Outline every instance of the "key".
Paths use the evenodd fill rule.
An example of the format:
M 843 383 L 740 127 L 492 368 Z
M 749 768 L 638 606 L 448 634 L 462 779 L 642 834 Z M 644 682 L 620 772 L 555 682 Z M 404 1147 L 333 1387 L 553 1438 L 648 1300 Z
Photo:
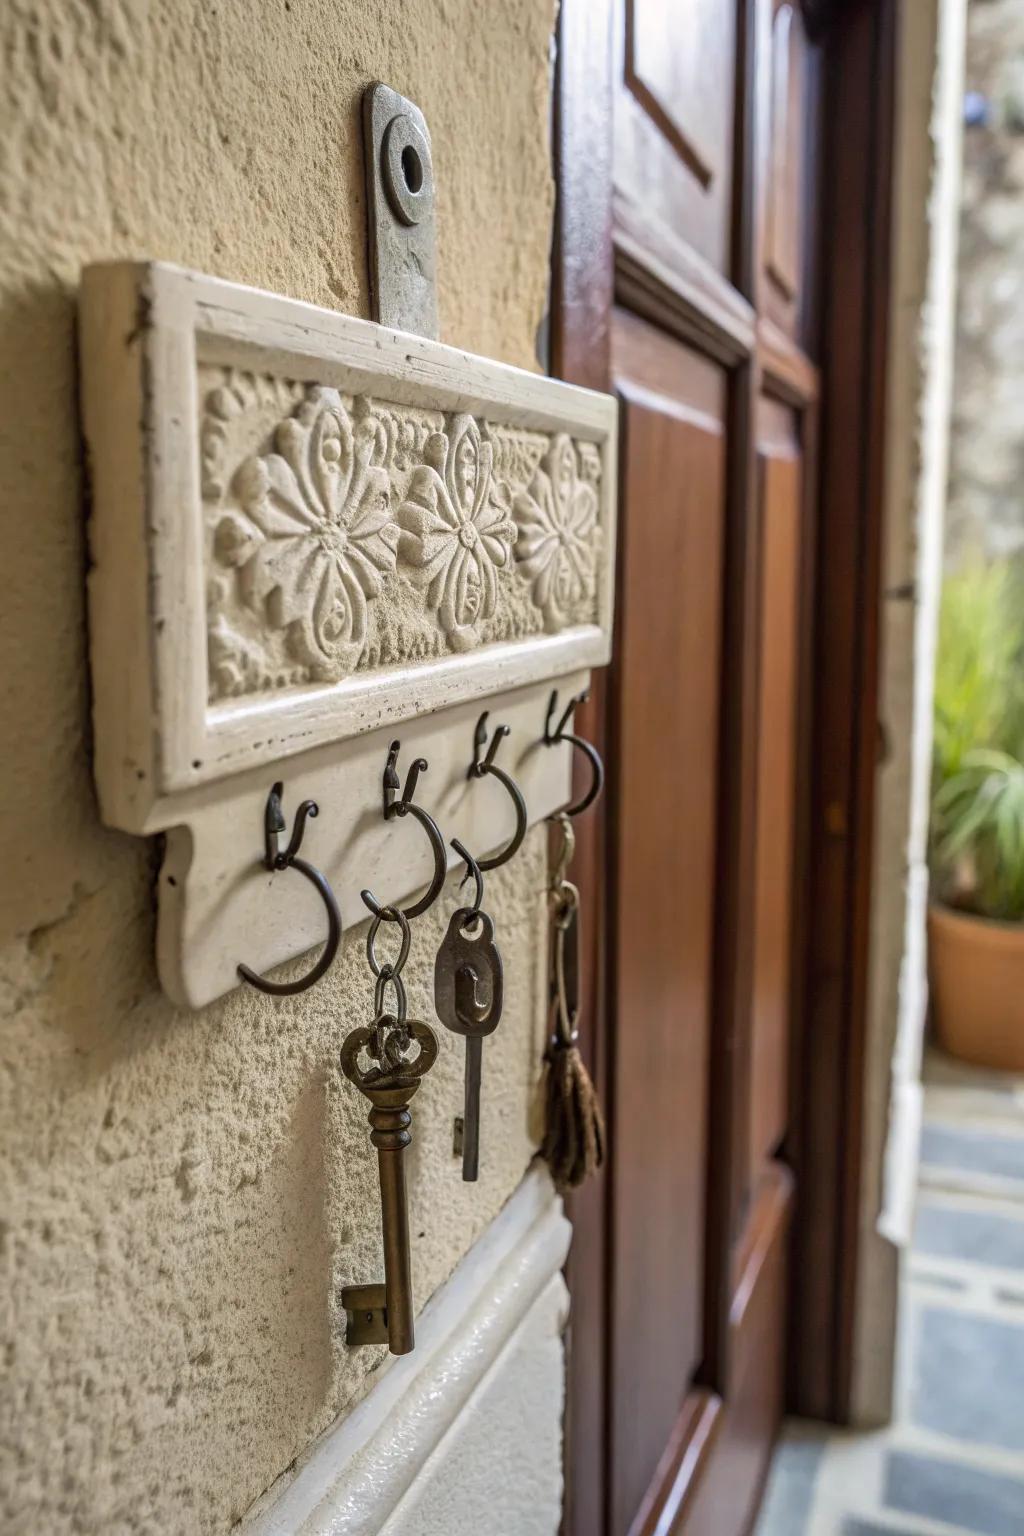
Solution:
M 454 913 L 435 961 L 435 1008 L 439 1019 L 448 1029 L 466 1038 L 463 1141 L 463 1181 L 476 1181 L 479 1168 L 479 1126 L 483 1039 L 495 1030 L 501 1017 L 503 994 L 503 970 L 501 957 L 494 940 L 493 920 L 484 912 L 462 907 Z
M 404 1153 L 411 1140 L 411 1116 L 408 1106 L 421 1081 L 436 1059 L 438 1048 L 437 1037 L 427 1024 L 382 1013 L 372 1024 L 350 1031 L 341 1048 L 341 1070 L 370 1100 L 371 1141 L 378 1151 L 385 1277 L 384 1290 L 387 1334 L 390 1351 L 395 1354 L 409 1353 L 414 1346 L 414 1317 Z M 364 1068 L 360 1059 L 364 1052 L 371 1064 Z M 414 1044 L 416 1055 L 408 1054 Z

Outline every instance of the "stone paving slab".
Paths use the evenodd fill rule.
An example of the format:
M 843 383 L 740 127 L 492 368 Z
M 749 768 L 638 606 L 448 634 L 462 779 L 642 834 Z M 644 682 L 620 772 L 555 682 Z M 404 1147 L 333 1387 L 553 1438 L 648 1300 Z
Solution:
M 1020 1536 L 1024 1529 L 1024 1481 L 966 1465 L 958 1461 L 894 1451 L 887 1458 L 884 1494 L 885 1503 L 895 1509 L 946 1522 L 982 1536 Z
M 922 1176 L 912 1249 L 905 1264 L 901 1300 L 896 1417 L 889 1430 L 859 1435 L 796 1422 L 786 1425 L 755 1536 L 1024 1536 L 1024 1087 L 1020 1079 L 1000 1079 L 933 1058 L 927 1064 Z

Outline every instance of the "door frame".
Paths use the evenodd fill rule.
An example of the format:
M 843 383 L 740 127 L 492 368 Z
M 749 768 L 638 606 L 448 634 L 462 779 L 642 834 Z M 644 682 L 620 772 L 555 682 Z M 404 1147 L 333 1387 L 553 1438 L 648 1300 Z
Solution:
M 552 264 L 552 370 L 556 376 L 594 389 L 608 390 L 611 371 L 611 315 L 614 299 L 611 178 L 612 172 L 613 29 L 618 0 L 562 0 L 559 10 L 555 86 L 554 135 L 556 206 Z M 572 1300 L 566 1340 L 565 1474 L 563 1536 L 600 1536 L 606 1526 L 609 1424 L 609 1254 L 610 1180 L 604 1168 L 566 1202 L 574 1233 L 565 1273 Z M 585 986 L 579 1043 L 602 1103 L 610 1109 L 611 1043 L 608 1012 L 606 859 L 611 845 L 606 795 L 578 822 L 574 873 L 585 918 L 582 964 Z M 577 726 L 606 758 L 612 729 L 607 668 L 593 673 L 590 698 L 578 715 Z
M 798 1190 L 791 1251 L 788 1405 L 791 1411 L 844 1423 L 850 1415 L 864 1076 L 879 653 L 880 586 L 896 28 L 901 0 L 837 0 L 804 8 L 821 41 L 822 113 L 817 178 L 821 199 L 819 272 L 832 274 L 814 299 L 822 370 L 818 408 L 817 517 L 805 571 L 801 667 L 811 702 L 800 729 L 792 1129 L 785 1150 Z M 612 232 L 612 41 L 619 0 L 561 0 L 556 70 L 554 136 L 557 200 L 553 256 L 552 371 L 571 382 L 603 390 L 611 385 L 610 322 L 616 296 L 635 309 L 645 302 L 616 263 Z M 566 1274 L 572 1296 L 567 1365 L 565 1531 L 568 1536 L 596 1536 L 604 1530 L 609 1453 L 610 1179 L 603 1172 L 568 1202 L 575 1233 Z M 613 792 L 579 824 L 575 873 L 587 919 L 587 998 L 580 1043 L 605 1104 L 616 1057 L 607 1007 L 608 859 L 614 810 Z M 730 1047 L 742 998 L 743 913 L 735 879 L 723 882 L 716 917 L 716 965 L 718 1040 L 712 1059 L 711 1178 L 730 1189 L 736 1149 L 714 1104 L 742 1102 L 744 1057 Z M 726 578 L 726 622 L 729 644 L 750 648 L 759 556 L 748 540 Z M 723 850 L 736 874 L 752 841 L 752 782 L 723 783 Z M 735 1212 L 708 1232 L 709 1322 L 728 1308 Z M 606 754 L 615 731 L 607 673 L 598 673 L 579 726 Z M 757 702 L 743 693 L 722 726 L 726 766 L 755 720 Z M 739 47 L 747 100 L 752 100 L 754 0 L 745 0 Z M 741 122 L 737 155 L 753 156 L 753 121 Z M 753 380 L 735 392 L 739 410 L 754 398 Z M 671 329 L 685 335 L 686 313 L 674 313 Z M 707 1374 L 721 1379 L 725 1363 L 708 1360 Z M 731 477 L 745 495 L 745 475 Z M 737 209 L 741 226 L 754 215 Z
M 809 774 L 806 915 L 802 962 L 804 996 L 794 1061 L 797 1111 L 786 1153 L 797 1179 L 798 1215 L 794 1231 L 788 1404 L 790 1412 L 845 1424 L 851 1417 L 868 1003 L 875 791 L 879 754 L 879 699 L 887 375 L 892 257 L 896 55 L 900 0 L 851 0 L 833 6 L 824 49 L 823 92 L 830 109 L 823 117 L 820 273 L 832 274 L 819 295 L 820 355 L 830 361 L 823 371 L 815 616 L 811 647 L 813 710 L 805 758 Z

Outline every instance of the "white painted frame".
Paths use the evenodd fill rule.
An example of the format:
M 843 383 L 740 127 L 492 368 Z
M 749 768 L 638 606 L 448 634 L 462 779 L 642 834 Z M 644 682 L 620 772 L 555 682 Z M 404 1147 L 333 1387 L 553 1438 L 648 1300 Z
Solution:
M 610 654 L 614 576 L 617 405 L 615 399 L 464 353 L 433 341 L 264 292 L 159 264 L 118 263 L 87 268 L 81 294 L 83 412 L 92 476 L 90 614 L 98 786 L 105 820 L 128 831 L 145 832 L 168 822 L 158 801 L 255 765 L 468 700 L 608 662 Z M 479 416 L 489 421 L 595 444 L 601 456 L 600 515 L 603 543 L 597 593 L 597 622 L 385 670 L 354 674 L 337 683 L 256 695 L 213 707 L 207 701 L 207 649 L 197 368 L 200 359 L 382 397 L 390 403 Z

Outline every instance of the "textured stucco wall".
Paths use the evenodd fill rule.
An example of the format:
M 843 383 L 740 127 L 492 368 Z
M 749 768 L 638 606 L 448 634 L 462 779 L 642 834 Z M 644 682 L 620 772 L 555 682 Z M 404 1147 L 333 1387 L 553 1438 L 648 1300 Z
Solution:
M 419 102 L 431 127 L 437 176 L 442 339 L 530 367 L 545 307 L 551 211 L 548 129 L 552 0 L 401 0 L 8 0 L 0 11 L 0 502 L 6 579 L 0 621 L 5 773 L 4 876 L 0 890 L 0 1126 L 3 1377 L 0 1389 L 0 1525 L 6 1533 L 222 1531 L 372 1379 L 379 1352 L 344 1350 L 336 1299 L 341 1283 L 379 1278 L 377 1195 L 362 1101 L 337 1079 L 337 1047 L 346 1028 L 365 1018 L 370 994 L 357 929 L 330 977 L 307 997 L 278 1002 L 243 991 L 194 1016 L 175 1012 L 158 992 L 153 969 L 152 848 L 99 826 L 91 787 L 84 604 L 85 516 L 74 341 L 75 290 L 84 261 L 120 255 L 166 259 L 361 315 L 368 311 L 359 109 L 362 86 L 378 76 Z M 461 1094 L 462 1050 L 451 1037 L 417 1105 L 410 1188 L 418 1297 L 423 1302 L 517 1184 L 529 1156 L 540 1039 L 543 845 L 534 832 L 518 860 L 490 882 L 506 959 L 506 1018 L 486 1053 L 490 1092 L 481 1183 L 463 1187 L 451 1148 L 451 1119 Z M 416 925 L 409 971 L 413 1012 L 427 1010 L 433 954 L 455 896 Z

